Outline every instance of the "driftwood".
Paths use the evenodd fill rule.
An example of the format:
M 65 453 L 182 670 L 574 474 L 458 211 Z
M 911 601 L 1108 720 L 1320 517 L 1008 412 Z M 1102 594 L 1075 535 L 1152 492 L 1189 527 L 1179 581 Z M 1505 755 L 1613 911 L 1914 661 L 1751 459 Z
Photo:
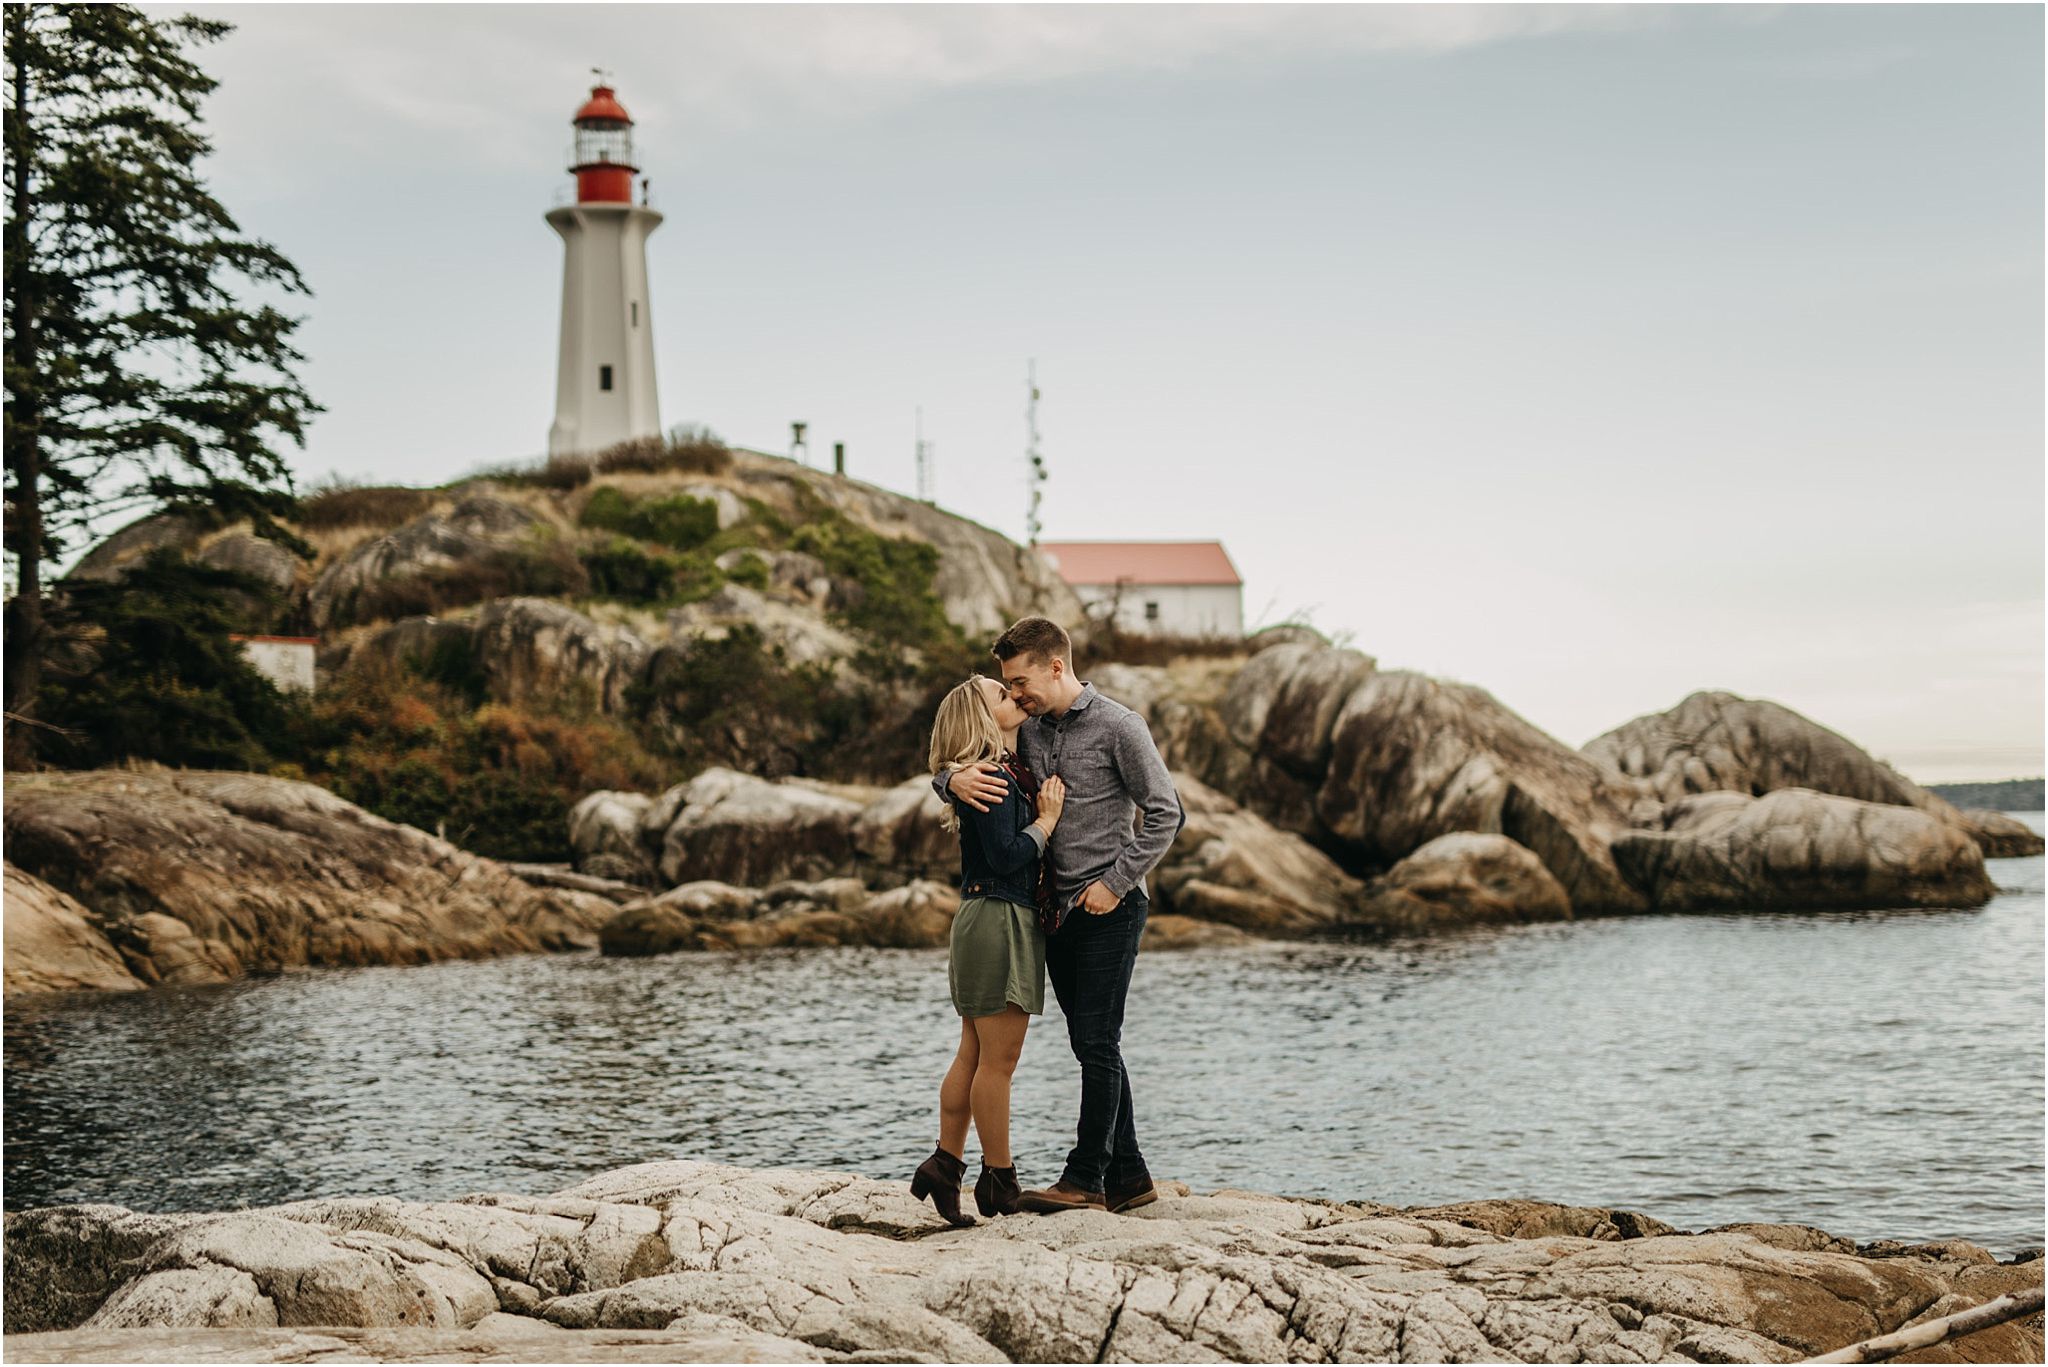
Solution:
M 2043 1310 L 2044 1288 L 2035 1287 L 1995 1299 L 1964 1311 L 1853 1344 L 1821 1356 L 1804 1360 L 1813 1363 L 1864 1363 L 1882 1361 L 1905 1352 L 1921 1349 Z

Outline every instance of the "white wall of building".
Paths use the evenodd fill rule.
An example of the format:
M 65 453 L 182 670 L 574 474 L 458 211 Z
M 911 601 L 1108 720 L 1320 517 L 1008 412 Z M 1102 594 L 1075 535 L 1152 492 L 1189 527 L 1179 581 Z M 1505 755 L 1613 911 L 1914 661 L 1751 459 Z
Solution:
M 1074 585 L 1076 592 L 1093 615 L 1116 602 L 1116 628 L 1129 634 L 1223 637 L 1243 636 L 1242 588 L 1235 585 L 1126 585 Z
M 239 643 L 243 655 L 254 668 L 281 690 L 312 692 L 315 688 L 315 646 L 310 642 L 257 639 L 241 639 Z
M 645 242 L 664 217 L 652 208 L 624 203 L 589 202 L 557 207 L 545 216 L 565 244 L 556 416 L 549 433 L 549 455 L 594 451 L 626 439 L 660 434 Z M 603 367 L 612 370 L 612 388 L 602 387 Z

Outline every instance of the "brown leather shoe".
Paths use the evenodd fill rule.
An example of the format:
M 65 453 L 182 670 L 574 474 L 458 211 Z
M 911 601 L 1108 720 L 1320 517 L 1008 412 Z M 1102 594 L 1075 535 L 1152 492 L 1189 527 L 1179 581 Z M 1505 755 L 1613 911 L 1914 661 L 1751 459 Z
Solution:
M 1071 1210 L 1106 1209 L 1104 1193 L 1091 1192 L 1073 1185 L 1063 1178 L 1048 1188 L 1023 1191 L 1018 1198 L 1019 1209 L 1041 1213 L 1054 1213 Z
M 1105 1193 L 1106 1208 L 1113 1213 L 1119 1213 L 1152 1203 L 1158 1199 L 1159 1193 L 1148 1175 L 1131 1184 L 1120 1187 L 1109 1187 Z

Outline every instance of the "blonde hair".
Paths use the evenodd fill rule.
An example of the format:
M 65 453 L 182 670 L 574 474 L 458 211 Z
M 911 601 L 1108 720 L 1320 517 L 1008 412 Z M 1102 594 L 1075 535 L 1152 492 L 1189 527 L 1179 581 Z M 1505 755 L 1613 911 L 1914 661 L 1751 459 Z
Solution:
M 958 768 L 984 761 L 1000 760 L 1003 752 L 1002 736 L 982 687 L 984 676 L 974 675 L 951 690 L 937 707 L 928 753 L 929 767 L 935 775 L 941 768 Z M 952 803 L 947 802 L 940 817 L 943 830 L 957 831 L 959 817 Z

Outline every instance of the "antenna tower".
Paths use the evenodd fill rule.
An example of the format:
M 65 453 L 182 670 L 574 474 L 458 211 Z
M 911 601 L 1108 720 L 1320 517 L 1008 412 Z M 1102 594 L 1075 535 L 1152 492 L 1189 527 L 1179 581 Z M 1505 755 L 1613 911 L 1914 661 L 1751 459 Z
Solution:
M 915 451 L 917 500 L 930 504 L 934 502 L 935 465 L 931 443 L 924 438 L 922 426 L 922 409 L 920 404 L 916 411 L 916 432 Z
M 1039 432 L 1036 413 L 1040 393 L 1035 380 L 1035 358 L 1027 366 L 1027 450 L 1029 498 L 1027 512 L 1027 543 L 1034 548 L 1038 544 L 1042 527 L 1039 515 L 1046 476 L 1045 464 L 1039 449 Z

